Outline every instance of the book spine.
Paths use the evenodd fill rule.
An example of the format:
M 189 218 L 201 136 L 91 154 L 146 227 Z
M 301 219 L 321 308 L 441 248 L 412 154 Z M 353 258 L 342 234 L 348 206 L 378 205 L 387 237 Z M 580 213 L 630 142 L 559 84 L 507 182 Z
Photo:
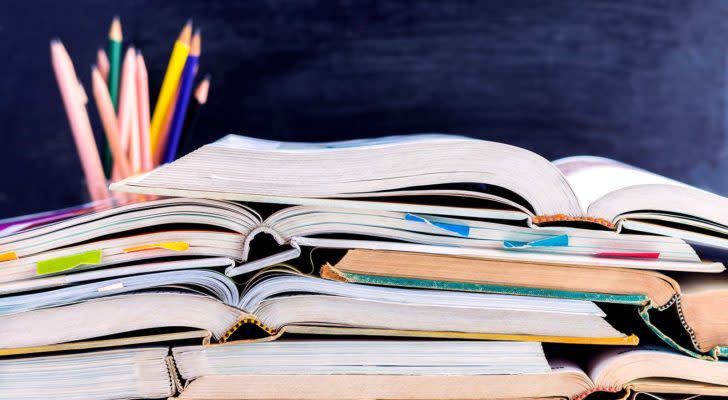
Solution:
M 576 217 L 570 216 L 563 214 L 557 214 L 553 215 L 536 216 L 532 217 L 532 223 L 538 225 L 556 222 L 585 222 L 598 224 L 608 228 L 614 230 L 616 229 L 616 225 L 612 222 L 602 218 L 588 217 Z
M 226 343 L 233 334 L 242 326 L 247 324 L 251 324 L 256 326 L 262 330 L 270 336 L 274 336 L 278 333 L 275 330 L 267 326 L 258 320 L 258 319 L 251 316 L 245 316 L 239 320 L 232 326 L 231 326 L 219 341 L 219 345 L 220 344 Z
M 638 310 L 638 313 L 648 327 L 669 346 L 681 352 L 696 358 L 705 360 L 716 361 L 716 356 L 714 352 L 706 354 L 697 352 L 686 348 L 677 343 L 674 339 L 667 335 L 651 322 L 649 311 L 655 307 L 648 305 Z M 675 302 L 679 313 L 682 326 L 687 330 L 694 345 L 694 337 L 693 335 L 694 331 L 687 326 L 682 315 L 679 300 L 679 295 L 676 295 Z M 657 309 L 658 311 L 665 310 L 664 306 Z
M 242 260 L 247 261 L 250 251 L 250 245 L 253 239 L 260 233 L 265 233 L 271 235 L 274 239 L 279 245 L 283 245 L 287 243 L 288 239 L 286 238 L 279 232 L 264 222 L 248 232 L 245 238 L 243 243 Z
M 626 389 L 619 387 L 594 387 L 572 398 L 571 400 L 582 400 L 595 393 L 602 392 L 613 393 L 617 393 L 622 391 Z

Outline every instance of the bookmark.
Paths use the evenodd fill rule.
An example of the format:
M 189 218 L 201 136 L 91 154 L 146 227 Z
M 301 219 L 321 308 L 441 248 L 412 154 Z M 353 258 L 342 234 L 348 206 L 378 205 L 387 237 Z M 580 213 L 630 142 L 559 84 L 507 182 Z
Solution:
M 411 221 L 422 222 L 427 224 L 447 231 L 452 232 L 465 237 L 469 237 L 469 227 L 464 225 L 459 225 L 440 222 L 432 221 L 423 217 L 407 213 L 405 216 L 405 219 Z
M 45 275 L 64 271 L 72 269 L 82 265 L 97 265 L 101 263 L 102 255 L 102 250 L 92 250 L 85 252 L 51 259 L 37 262 L 37 266 L 36 275 Z
M 186 242 L 165 242 L 163 243 L 159 243 L 142 245 L 126 248 L 122 250 L 125 253 L 140 252 L 138 251 L 152 250 L 165 249 L 175 251 L 183 251 L 187 250 L 191 246 Z
M 547 238 L 529 242 L 513 241 L 507 240 L 503 242 L 503 247 L 510 249 L 524 248 L 543 247 L 567 247 L 569 244 L 568 235 L 560 235 L 556 236 Z
M 10 252 L 0 253 L 0 262 L 6 261 L 17 260 L 18 258 L 16 252 L 12 251 Z
M 658 259 L 660 254 L 659 252 L 602 252 L 594 254 L 596 257 L 605 258 L 625 258 L 648 259 Z

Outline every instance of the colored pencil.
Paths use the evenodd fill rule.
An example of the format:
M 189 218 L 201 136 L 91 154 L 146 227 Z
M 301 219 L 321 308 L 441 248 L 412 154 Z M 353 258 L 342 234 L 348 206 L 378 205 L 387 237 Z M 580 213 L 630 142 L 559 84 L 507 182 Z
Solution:
M 108 59 L 109 69 L 107 82 L 114 109 L 118 111 L 118 102 L 122 41 L 122 31 L 120 21 L 118 17 L 114 17 L 111 24 L 108 37 Z M 111 152 L 108 143 L 104 142 L 102 145 L 102 150 L 105 174 L 107 178 L 111 176 L 111 171 L 113 163 Z M 98 63 L 100 67 L 102 62 Z
M 155 166 L 160 165 L 163 158 L 167 143 L 168 136 L 171 126 L 174 115 L 172 112 L 166 114 L 164 121 L 160 130 L 158 142 L 157 147 L 153 153 L 154 160 Z M 169 107 L 173 110 L 176 104 L 176 102 L 179 96 L 179 86 L 176 87 L 175 92 Z
M 191 35 L 191 21 L 188 21 L 184 27 L 175 43 L 167 68 L 156 104 L 152 116 L 150 129 L 151 147 L 153 152 L 157 151 L 161 128 L 164 123 L 168 113 L 173 112 L 169 107 L 175 94 L 181 74 L 189 52 L 189 47 Z
M 141 153 L 141 167 L 142 171 L 148 171 L 153 168 L 152 153 L 151 153 L 149 132 L 150 130 L 150 111 L 149 98 L 148 75 L 144 59 L 141 52 L 137 52 L 136 65 L 136 81 L 137 103 L 138 110 L 137 112 L 139 129 Z
M 102 77 L 108 86 L 109 72 L 110 66 L 108 58 L 105 51 L 100 48 L 97 52 L 97 67 Z
M 70 58 L 60 40 L 53 40 L 50 45 L 53 68 L 62 98 L 83 170 L 86 177 L 87 189 L 92 200 L 97 201 L 107 198 L 108 194 L 102 166 L 87 111 L 82 101 L 79 81 Z
M 132 113 L 132 109 L 135 108 L 136 96 L 134 92 L 135 86 L 135 77 L 136 55 L 134 47 L 129 47 L 125 55 L 122 66 L 122 74 L 120 86 L 120 91 L 118 109 L 118 122 L 122 148 L 124 152 L 128 157 L 129 148 L 131 140 Z
M 122 149 L 117 118 L 114 109 L 106 84 L 99 70 L 95 66 L 92 69 L 92 81 L 94 97 L 107 140 L 113 154 L 114 166 L 118 171 L 121 176 L 128 176 L 131 171 L 127 158 Z
M 200 110 L 205 104 L 207 100 L 210 84 L 210 76 L 206 75 L 202 81 L 198 85 L 188 108 L 180 140 L 180 146 L 178 150 L 183 150 L 189 147 L 191 139 L 193 136 L 195 127 L 200 114 Z
M 164 155 L 163 162 L 168 163 L 174 161 L 178 150 L 185 117 L 193 87 L 194 78 L 198 64 L 201 51 L 201 36 L 199 30 L 196 30 L 191 42 L 190 50 L 181 79 L 180 86 L 180 90 L 175 107 L 172 121 Z
M 122 42 L 123 39 L 121 25 L 119 18 L 117 16 L 113 18 L 108 37 L 109 78 L 108 83 L 110 96 L 115 109 L 118 110 L 119 87 L 120 81 Z

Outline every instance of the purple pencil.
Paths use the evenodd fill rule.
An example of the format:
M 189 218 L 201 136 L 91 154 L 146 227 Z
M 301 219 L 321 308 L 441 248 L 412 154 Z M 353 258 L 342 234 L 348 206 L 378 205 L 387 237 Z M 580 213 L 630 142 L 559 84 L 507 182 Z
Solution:
M 164 153 L 163 162 L 168 163 L 175 160 L 179 145 L 182 130 L 193 86 L 193 82 L 198 63 L 201 50 L 201 38 L 199 28 L 194 34 L 191 43 L 189 55 L 186 61 L 181 80 L 178 98 L 175 107 L 167 146 Z

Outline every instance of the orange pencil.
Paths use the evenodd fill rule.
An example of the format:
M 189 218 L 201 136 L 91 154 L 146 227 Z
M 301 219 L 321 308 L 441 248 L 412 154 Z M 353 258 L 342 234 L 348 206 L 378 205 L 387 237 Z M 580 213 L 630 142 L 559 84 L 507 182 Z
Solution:
M 104 128 L 105 134 L 113 155 L 114 167 L 122 177 L 130 175 L 131 171 L 127 158 L 122 150 L 119 134 L 118 122 L 114 110 L 107 86 L 99 70 L 95 66 L 92 69 L 92 84 L 94 97 L 102 124 Z
M 70 57 L 62 44 L 59 40 L 52 40 L 50 46 L 53 67 L 62 98 L 83 170 L 86 177 L 87 188 L 92 201 L 99 201 L 108 197 L 108 192 L 101 162 L 88 115 L 84 105 L 79 82 L 72 63 Z
M 149 171 L 154 167 L 151 153 L 150 130 L 150 105 L 149 100 L 148 77 L 146 66 L 141 52 L 137 52 L 136 65 L 136 76 L 137 110 L 140 140 L 141 160 L 141 171 Z
M 109 73 L 110 69 L 110 65 L 109 60 L 104 50 L 100 48 L 97 52 L 97 67 L 104 81 L 108 82 Z

